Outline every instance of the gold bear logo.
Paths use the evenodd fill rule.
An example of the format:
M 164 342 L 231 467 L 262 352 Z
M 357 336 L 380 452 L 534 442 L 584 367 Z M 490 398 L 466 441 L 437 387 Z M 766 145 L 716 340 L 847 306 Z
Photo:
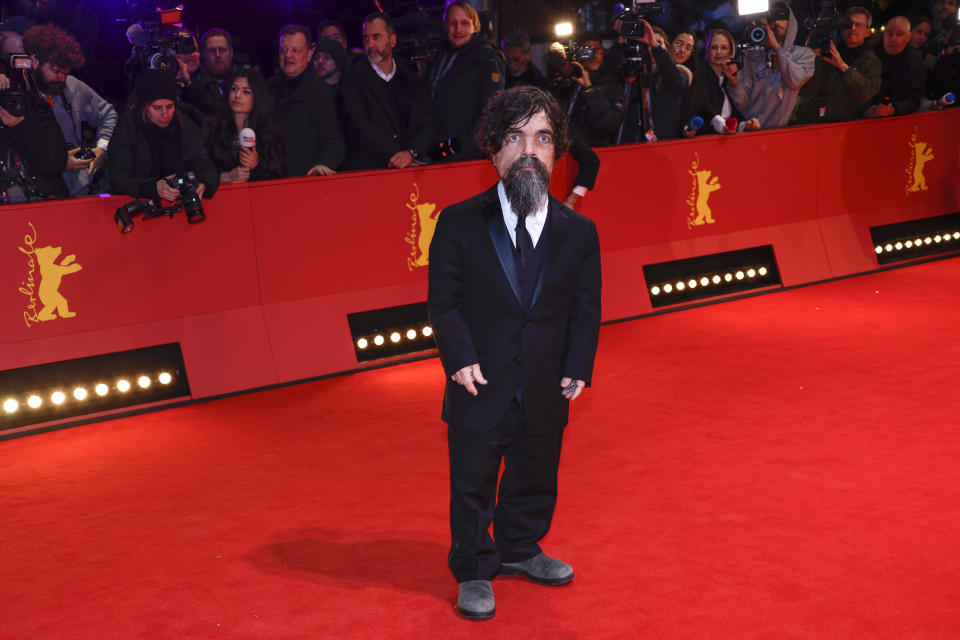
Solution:
M 913 153 L 913 158 L 912 179 L 907 189 L 908 193 L 929 190 L 923 173 L 924 168 L 927 163 L 935 158 L 932 148 L 928 147 L 927 143 L 920 141 L 912 141 Z
M 37 316 L 38 321 L 48 321 L 56 319 L 57 315 L 62 318 L 76 317 L 76 313 L 69 310 L 67 299 L 61 294 L 59 290 L 63 277 L 81 270 L 82 266 L 75 262 L 76 255 L 70 253 L 58 265 L 56 261 L 62 250 L 62 247 L 40 247 L 35 250 L 41 278 L 38 289 L 38 296 L 43 305 Z
M 691 207 L 687 222 L 688 228 L 715 223 L 709 203 L 709 198 L 712 193 L 722 188 L 718 176 L 712 176 L 712 170 L 700 170 L 700 155 L 696 153 L 689 172 L 693 178 L 691 194 L 686 203 Z
M 919 131 L 916 125 L 908 145 L 909 155 L 906 171 L 907 176 L 906 187 L 906 195 L 928 190 L 924 172 L 926 164 L 935 158 L 932 148 L 925 142 L 919 140 Z
M 414 190 L 410 196 L 410 201 L 405 205 L 412 213 L 412 226 L 404 240 L 411 245 L 411 251 L 407 261 L 408 269 L 412 270 L 416 267 L 428 266 L 429 260 L 429 246 L 436 227 L 438 213 L 436 203 L 419 203 L 420 194 L 418 185 L 414 182 Z

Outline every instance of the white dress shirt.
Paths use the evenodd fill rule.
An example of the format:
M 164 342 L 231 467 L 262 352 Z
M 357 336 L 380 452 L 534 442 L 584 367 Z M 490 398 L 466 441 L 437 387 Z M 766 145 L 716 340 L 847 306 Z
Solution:
M 535 248 L 543 230 L 547 218 L 549 199 L 547 195 L 538 209 L 526 216 L 525 223 L 526 228 Z M 518 217 L 512 208 L 506 195 L 503 183 L 501 180 L 498 184 L 497 190 L 500 201 L 503 218 L 514 247 L 516 247 L 516 229 Z

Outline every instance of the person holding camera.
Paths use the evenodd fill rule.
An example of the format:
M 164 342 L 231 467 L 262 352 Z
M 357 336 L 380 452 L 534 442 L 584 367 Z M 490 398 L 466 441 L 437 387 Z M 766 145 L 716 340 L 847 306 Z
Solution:
M 219 185 L 219 173 L 205 152 L 201 131 L 191 119 L 182 115 L 181 104 L 177 102 L 178 85 L 172 75 L 161 70 L 146 69 L 137 76 L 135 83 L 136 107 L 121 115 L 108 149 L 108 164 L 113 192 L 146 199 L 174 201 L 180 198 L 180 192 L 166 180 L 184 176 L 187 171 L 194 171 L 199 181 L 196 191 L 199 196 L 211 198 Z
M 42 105 L 26 105 L 24 110 L 19 113 L 12 113 L 3 106 L 12 107 L 5 99 L 6 90 L 0 90 L 0 190 L 2 194 L 2 202 L 22 202 L 51 196 L 68 197 L 69 193 L 62 177 L 62 171 L 67 157 L 65 140 L 50 110 Z M 5 76 L 0 76 L 0 84 L 3 80 L 10 81 Z
M 764 129 L 782 127 L 786 125 L 796 104 L 800 90 L 814 74 L 816 57 L 812 50 L 807 47 L 794 44 L 799 25 L 786 2 L 776 2 L 771 5 L 767 18 L 762 21 L 767 35 L 762 48 L 753 48 L 746 52 L 742 70 L 735 74 L 729 83 L 729 95 L 747 120 L 756 118 Z
M 23 39 L 25 52 L 31 56 L 33 67 L 30 76 L 41 98 L 52 107 L 54 116 L 68 147 L 66 163 L 62 176 L 71 196 L 86 195 L 97 189 L 91 182 L 105 165 L 106 152 L 118 118 L 114 107 L 86 84 L 70 74 L 72 69 L 82 67 L 85 62 L 79 43 L 63 29 L 49 23 L 26 30 Z M 83 122 L 95 129 L 95 143 L 88 146 L 81 134 Z
M 861 7 L 851 7 L 845 14 L 846 21 L 842 29 L 842 41 L 838 46 L 831 38 L 825 51 L 815 47 L 813 51 L 817 55 L 813 77 L 801 89 L 790 124 L 807 124 L 821 122 L 835 122 L 853 119 L 861 106 L 872 98 L 881 87 L 881 62 L 867 42 L 872 21 L 871 12 Z
M 676 138 L 680 135 L 682 118 L 684 114 L 683 105 L 689 93 L 690 81 L 681 69 L 687 70 L 668 49 L 669 36 L 661 28 L 651 26 L 646 20 L 640 19 L 643 34 L 636 41 L 646 47 L 645 57 L 649 62 L 647 77 L 641 75 L 631 85 L 631 93 L 622 139 L 624 143 Z M 646 128 L 644 128 L 643 116 L 646 112 Z
M 474 131 L 484 106 L 492 95 L 504 87 L 504 64 L 501 55 L 485 43 L 480 35 L 481 26 L 478 12 L 468 0 L 456 0 L 447 5 L 444 18 L 447 40 L 440 54 L 428 70 L 426 84 L 430 92 L 440 140 L 455 139 L 461 144 L 461 152 L 448 157 L 453 160 L 476 160 L 482 157 L 474 136 Z
M 861 107 L 861 116 L 868 118 L 873 118 L 914 113 L 920 106 L 924 91 L 926 72 L 921 54 L 909 45 L 911 38 L 911 26 L 907 17 L 897 16 L 888 21 L 884 30 L 881 55 L 882 73 L 880 89 L 867 104 Z
M 608 71 L 605 65 L 605 54 L 599 34 L 587 30 L 581 36 L 575 55 L 578 59 L 567 62 L 570 67 L 566 67 L 557 59 L 558 49 L 552 49 L 550 69 L 555 69 L 558 63 L 571 70 L 567 81 L 560 84 L 556 82 L 551 83 L 551 92 L 568 114 L 572 137 L 576 137 L 591 147 L 609 146 L 624 117 L 624 90 L 617 73 Z
M 725 29 L 714 29 L 708 35 L 706 41 L 705 64 L 697 66 L 691 93 L 690 108 L 681 122 L 691 122 L 694 117 L 700 117 L 704 124 L 700 129 L 692 129 L 685 124 L 683 128 L 683 134 L 688 137 L 706 133 L 730 134 L 739 132 L 741 122 L 744 130 L 755 130 L 760 128 L 760 122 L 755 118 L 746 121 L 729 94 L 730 85 L 737 83 L 737 66 L 733 61 L 735 42 L 731 33 Z
M 239 68 L 231 81 L 228 94 L 228 109 L 216 114 L 210 124 L 211 132 L 206 145 L 208 155 L 220 174 L 220 183 L 241 182 L 280 178 L 285 175 L 283 139 L 274 122 L 272 110 L 273 102 L 262 76 L 254 68 Z

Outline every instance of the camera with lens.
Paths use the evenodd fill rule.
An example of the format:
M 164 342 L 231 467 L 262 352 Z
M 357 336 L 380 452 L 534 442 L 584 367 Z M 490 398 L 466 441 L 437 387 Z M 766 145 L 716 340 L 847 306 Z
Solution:
M 28 73 L 33 67 L 31 58 L 23 54 L 3 54 L 0 58 L 0 71 L 10 79 L 10 86 L 6 89 L 0 90 L 0 106 L 13 116 L 18 117 L 24 115 L 28 101 L 27 94 L 31 91 Z
M 169 186 L 180 191 L 180 200 L 172 205 L 164 208 L 156 201 L 150 199 L 140 200 L 134 200 L 118 208 L 114 216 L 114 221 L 120 231 L 125 234 L 131 232 L 134 227 L 134 218 L 139 217 L 149 219 L 164 216 L 172 218 L 177 211 L 184 210 L 188 223 L 199 223 L 206 219 L 197 191 L 199 182 L 193 171 L 187 171 L 184 176 L 177 176 L 165 179 Z
M 90 160 L 95 159 L 96 156 L 91 147 L 85 143 L 81 143 L 79 149 L 74 155 L 75 158 L 79 160 Z
M 131 79 L 144 69 L 157 69 L 175 75 L 180 68 L 176 55 L 193 53 L 197 50 L 194 39 L 190 34 L 182 31 L 180 26 L 182 19 L 182 8 L 169 10 L 159 10 L 159 20 L 136 22 L 128 27 L 126 33 L 127 40 L 133 47 L 131 55 L 125 64 L 124 70 Z
M 14 158 L 12 167 L 5 161 L 0 159 L 0 193 L 6 193 L 11 187 L 19 187 L 26 201 L 40 200 L 48 197 L 38 189 L 34 177 L 28 174 L 23 165 Z
M 189 223 L 198 223 L 204 221 L 206 216 L 203 209 L 200 197 L 197 193 L 197 188 L 199 184 L 198 178 L 193 171 L 186 171 L 184 176 L 177 176 L 166 179 L 167 184 L 171 187 L 178 190 L 180 194 L 181 203 Z
M 622 10 L 617 17 L 620 22 L 620 34 L 625 40 L 623 47 L 623 64 L 620 72 L 625 79 L 635 78 L 639 75 L 645 75 L 649 68 L 647 45 L 639 40 L 645 37 L 645 31 L 644 20 L 648 20 L 651 16 L 665 12 L 663 4 L 658 2 L 642 2 L 638 0 L 632 0 L 630 7 Z
M 397 37 L 397 44 L 394 48 L 394 56 L 407 59 L 415 63 L 430 63 L 437 57 L 447 39 L 446 33 L 442 21 L 443 6 L 425 7 L 418 3 L 411 7 L 403 7 L 403 2 L 391 12 L 396 23 Z
M 821 57 L 830 59 L 831 55 L 829 50 L 832 43 L 840 42 L 842 37 L 842 30 L 850 26 L 852 22 L 849 17 L 841 16 L 836 9 L 836 2 L 832 0 L 821 0 L 821 9 L 811 28 L 809 46 L 814 49 L 819 49 Z

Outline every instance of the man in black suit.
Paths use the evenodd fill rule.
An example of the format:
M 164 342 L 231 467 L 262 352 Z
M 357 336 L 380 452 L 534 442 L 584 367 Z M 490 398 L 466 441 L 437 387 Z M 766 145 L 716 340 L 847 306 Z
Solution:
M 363 24 L 364 56 L 356 56 L 348 65 L 341 82 L 341 101 L 346 127 L 348 150 L 344 169 L 369 169 L 404 168 L 426 157 L 436 140 L 436 127 L 429 95 L 413 67 L 395 59 L 393 53 L 397 38 L 395 26 L 391 18 L 382 12 L 368 15 Z
M 572 567 L 543 553 L 538 543 L 549 529 L 555 505 L 560 448 L 569 405 L 590 382 L 599 332 L 601 279 L 599 241 L 595 225 L 547 193 L 554 160 L 564 152 L 568 143 L 563 111 L 548 93 L 527 84 L 498 93 L 486 105 L 477 132 L 478 147 L 492 160 L 502 180 L 486 192 L 449 207 L 440 214 L 430 248 L 428 308 L 443 367 L 448 377 L 441 416 L 447 422 L 451 480 L 451 549 L 447 560 L 460 585 L 456 609 L 470 619 L 493 617 L 495 609 L 491 580 L 497 575 L 523 575 L 540 584 L 559 585 L 573 580 Z M 498 491 L 497 480 L 501 459 L 505 465 Z M 487 532 L 492 520 L 494 537 Z

